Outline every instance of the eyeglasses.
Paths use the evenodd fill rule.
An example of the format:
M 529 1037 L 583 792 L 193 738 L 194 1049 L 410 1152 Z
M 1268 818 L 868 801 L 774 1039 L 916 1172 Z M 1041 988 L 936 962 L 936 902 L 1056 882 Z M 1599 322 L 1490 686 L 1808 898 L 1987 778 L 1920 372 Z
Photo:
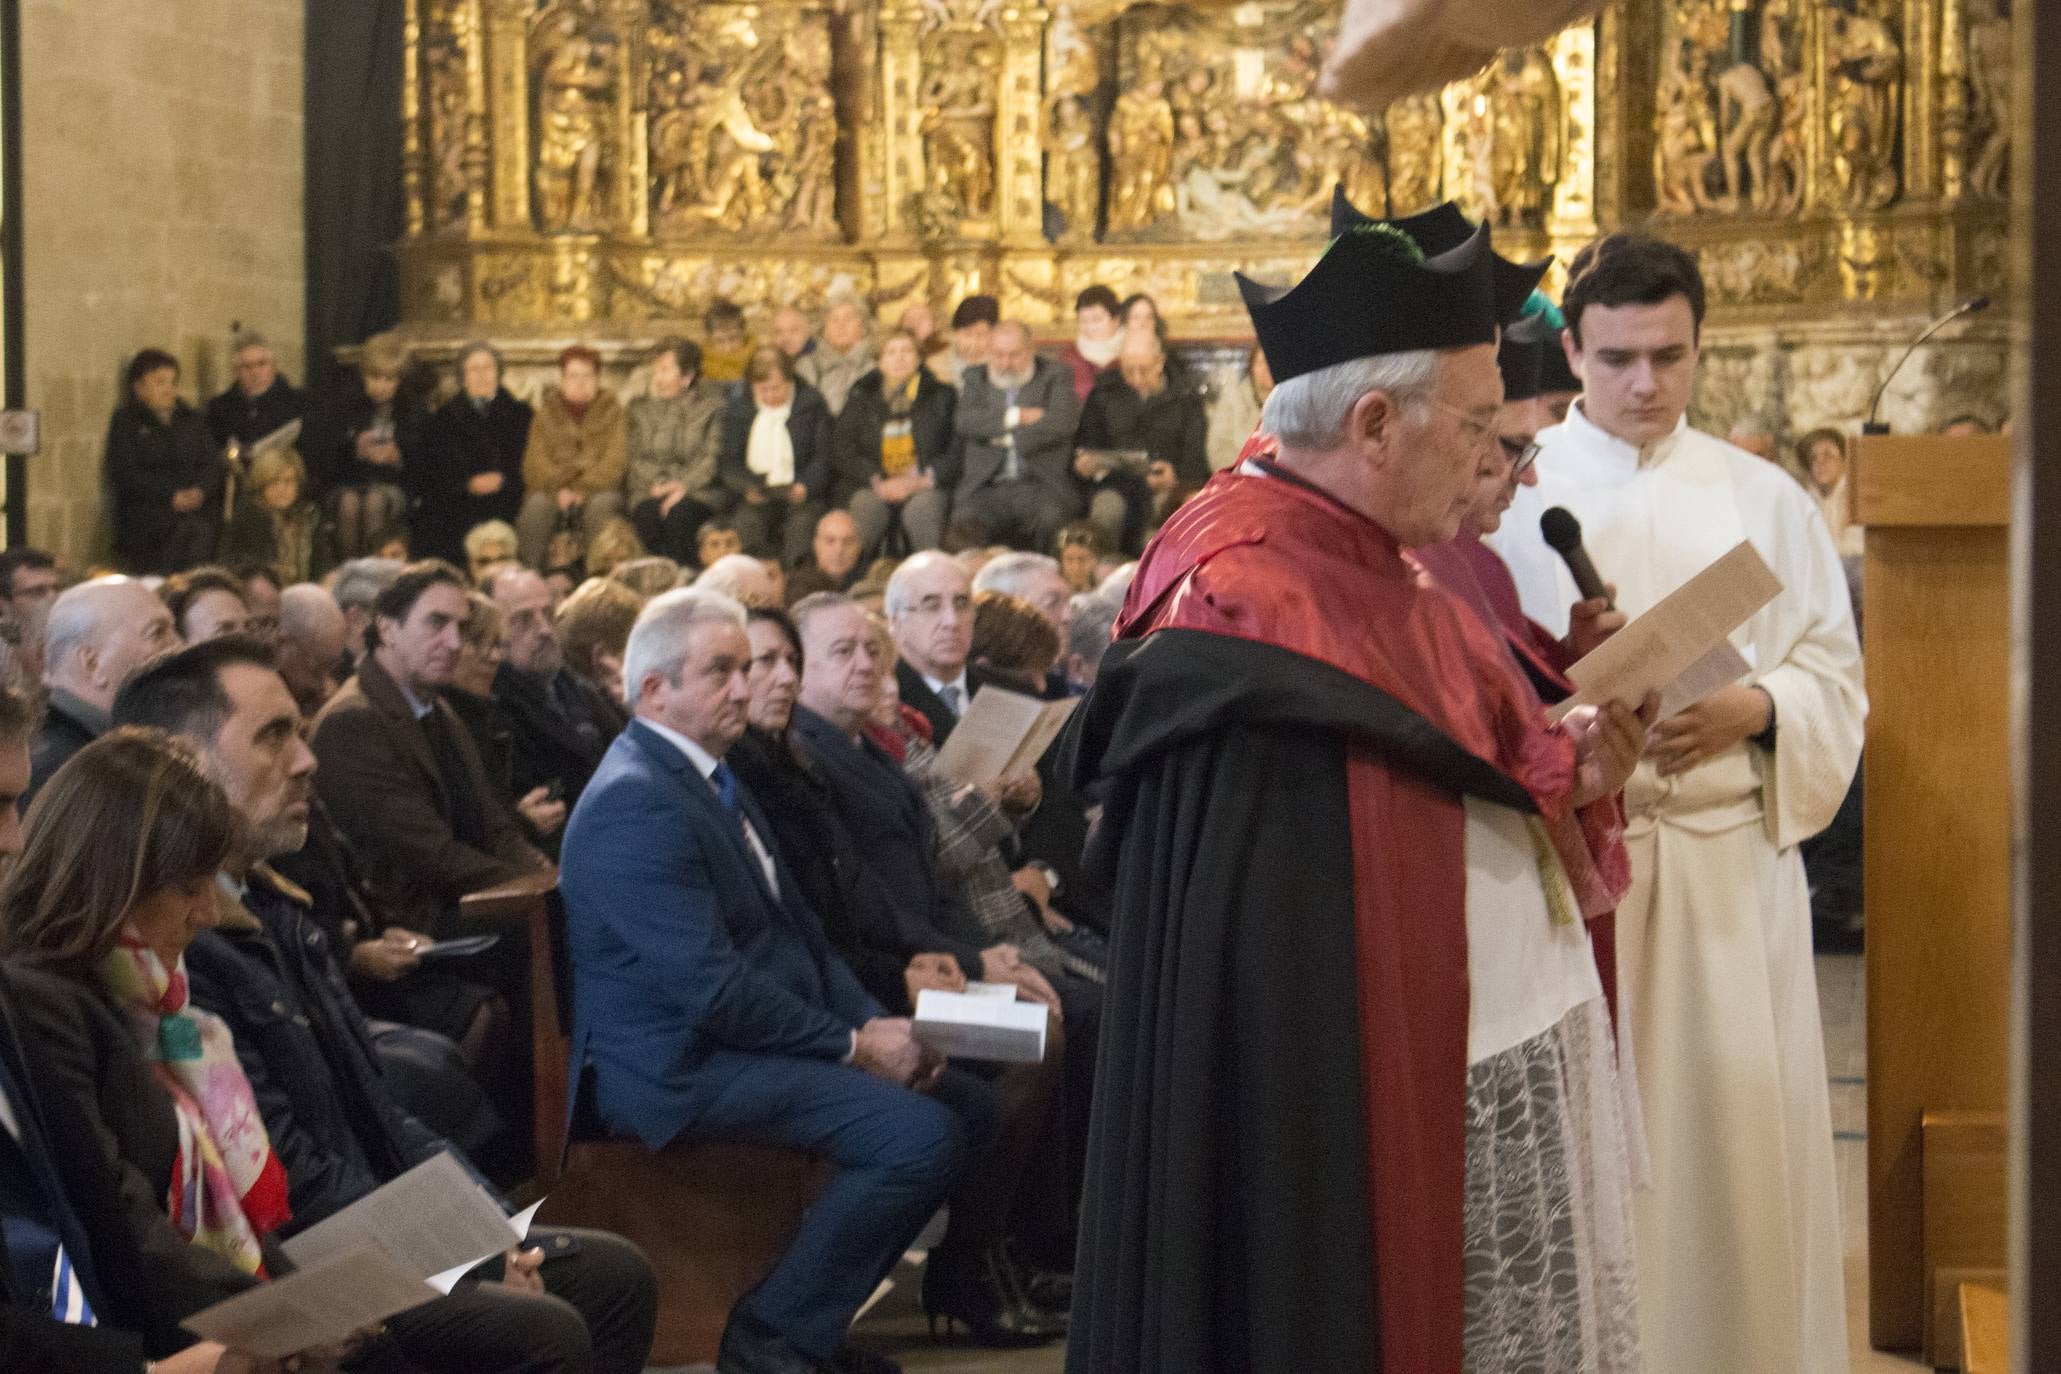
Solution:
M 1449 404 L 1440 401 L 1434 397 L 1426 396 L 1425 401 L 1434 408 L 1443 411 L 1457 419 L 1479 447 L 1487 447 L 1490 443 L 1497 442 L 1500 437 L 1491 425 Z
M 1536 441 L 1521 441 L 1498 435 L 1498 441 L 1511 461 L 1510 479 L 1514 480 L 1522 476 L 1534 463 L 1542 451 L 1541 446 Z

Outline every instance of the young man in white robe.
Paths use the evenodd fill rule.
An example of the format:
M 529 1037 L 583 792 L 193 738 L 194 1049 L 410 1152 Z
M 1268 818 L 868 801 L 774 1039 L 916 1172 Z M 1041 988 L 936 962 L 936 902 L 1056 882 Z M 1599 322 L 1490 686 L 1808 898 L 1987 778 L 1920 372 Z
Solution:
M 1652 1186 L 1636 1204 L 1643 1343 L 1651 1368 L 1674 1374 L 1828 1374 L 1848 1368 L 1841 1232 L 1806 880 L 1797 846 L 1832 819 L 1858 762 L 1867 705 L 1847 584 L 1823 517 L 1801 487 L 1780 470 L 1684 422 L 1697 364 L 1705 290 L 1693 258 L 1670 243 L 1613 234 L 1576 257 L 1564 301 L 1567 356 L 1584 389 L 1563 423 L 1539 434 L 1538 486 L 1524 493 L 1495 542 L 1518 578 L 1527 614 L 1563 632 L 1574 582 L 1537 532 L 1540 511 L 1562 505 L 1580 519 L 1584 546 L 1624 612 L 1639 615 L 1744 538 L 1751 540 L 1785 589 L 1731 637 L 1752 673 L 1653 729 L 1646 756 L 1625 792 L 1634 887 L 1618 911 L 1618 962 L 1652 1163 Z

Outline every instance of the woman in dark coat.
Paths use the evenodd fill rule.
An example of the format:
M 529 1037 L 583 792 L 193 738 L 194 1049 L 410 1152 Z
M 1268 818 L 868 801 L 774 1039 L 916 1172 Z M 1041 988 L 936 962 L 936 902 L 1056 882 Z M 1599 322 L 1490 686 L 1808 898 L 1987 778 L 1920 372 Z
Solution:
M 171 354 L 150 347 L 132 358 L 125 375 L 126 399 L 111 417 L 104 455 L 104 479 L 111 495 L 116 559 L 134 574 L 168 573 L 211 560 L 223 527 L 225 464 L 202 414 L 178 397 L 179 363 Z
M 862 549 L 874 556 L 898 508 L 911 552 L 938 547 L 949 511 L 949 495 L 938 483 L 936 473 L 946 460 L 953 435 L 956 392 L 921 366 L 920 346 L 913 334 L 898 330 L 883 341 L 878 368 L 857 380 L 833 429 L 834 500 L 849 509 L 858 524 Z
M 489 520 L 515 521 L 523 499 L 522 462 L 534 411 L 501 385 L 502 365 L 498 353 L 486 343 L 471 343 L 458 356 L 461 392 L 437 411 L 431 422 L 423 473 L 411 476 L 417 509 L 411 546 L 418 556 L 440 557 L 463 565 L 463 538 L 474 525 Z
M 780 556 L 785 565 L 797 566 L 810 549 L 816 523 L 829 496 L 831 418 L 821 394 L 796 378 L 792 361 L 777 348 L 765 347 L 753 351 L 744 379 L 722 417 L 718 470 L 720 481 L 742 499 L 731 516 L 748 552 L 757 557 Z

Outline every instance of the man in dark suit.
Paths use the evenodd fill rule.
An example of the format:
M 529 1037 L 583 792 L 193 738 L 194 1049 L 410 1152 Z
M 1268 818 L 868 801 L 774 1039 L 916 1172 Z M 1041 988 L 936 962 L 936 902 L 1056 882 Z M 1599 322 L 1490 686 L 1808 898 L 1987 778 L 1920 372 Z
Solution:
M 917 553 L 899 565 L 888 582 L 884 605 L 898 653 L 897 680 L 902 701 L 922 714 L 931 726 L 933 742 L 941 748 L 984 680 L 978 669 L 968 667 L 974 624 L 970 578 L 963 566 L 952 556 L 935 550 Z
M 1042 550 L 1053 548 L 1059 529 L 1080 514 L 1083 497 L 1071 470 L 1079 410 L 1070 369 L 1036 355 L 1027 327 L 1007 320 L 994 328 L 986 362 L 965 371 L 955 418 L 955 431 L 962 445 L 955 497 L 955 516 L 980 520 L 1007 541 Z
M 507 803 L 494 789 L 467 730 L 439 694 L 455 671 L 467 606 L 464 578 L 447 564 L 429 560 L 409 566 L 377 597 L 368 638 L 371 647 L 354 676 L 317 716 L 311 742 L 321 766 L 317 785 L 326 804 L 373 873 L 380 874 L 386 911 L 394 922 L 410 930 L 434 933 L 448 928 L 461 896 L 544 866 L 547 861 L 523 839 Z
M 527 569 L 512 568 L 496 574 L 484 589 L 504 611 L 506 656 L 495 676 L 492 695 L 507 717 L 511 733 L 511 791 L 518 799 L 537 787 L 555 788 L 569 810 L 576 802 L 610 744 L 626 723 L 611 702 L 565 668 L 563 651 L 552 620 L 552 592 L 541 576 Z
M 44 684 L 48 690 L 47 714 L 31 745 L 32 767 L 29 797 L 72 756 L 108 729 L 108 709 L 121 682 L 139 666 L 178 647 L 179 637 L 169 609 L 144 583 L 125 577 L 106 577 L 83 583 L 61 594 L 52 605 L 45 638 Z
M 720 1374 L 803 1374 L 893 1367 L 844 1345 L 851 1319 L 950 1188 L 970 1147 L 992 1133 L 993 1104 L 914 1041 L 908 1020 L 888 1018 L 832 949 L 772 842 L 772 826 L 721 759 L 745 732 L 750 654 L 742 606 L 722 595 L 686 588 L 657 597 L 642 613 L 627 645 L 624 679 L 635 718 L 611 748 L 569 823 L 561 881 L 576 998 L 571 1060 L 575 1086 L 591 1070 L 595 1102 L 605 1123 L 658 1149 L 677 1139 L 749 1140 L 811 1149 L 838 1169 L 773 1272 L 732 1310 L 717 1360 Z

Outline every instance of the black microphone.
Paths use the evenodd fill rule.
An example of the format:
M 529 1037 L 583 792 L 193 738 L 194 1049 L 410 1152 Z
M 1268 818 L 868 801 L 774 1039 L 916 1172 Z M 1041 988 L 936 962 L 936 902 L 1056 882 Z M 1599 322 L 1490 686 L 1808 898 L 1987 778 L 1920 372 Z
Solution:
M 1985 310 L 1991 305 L 1991 296 L 1979 295 L 1959 305 L 1933 322 L 1917 337 L 1884 378 L 1874 395 L 1862 433 L 1869 435 L 1885 435 L 1890 433 L 1889 426 L 1878 419 L 1880 406 L 1890 384 L 1917 349 L 1944 327 L 1962 317 Z
M 1545 511 L 1540 518 L 1540 530 L 1547 544 L 1557 552 L 1566 564 L 1584 600 L 1610 600 L 1604 583 L 1582 546 L 1581 528 L 1578 519 L 1567 509 L 1556 506 Z

